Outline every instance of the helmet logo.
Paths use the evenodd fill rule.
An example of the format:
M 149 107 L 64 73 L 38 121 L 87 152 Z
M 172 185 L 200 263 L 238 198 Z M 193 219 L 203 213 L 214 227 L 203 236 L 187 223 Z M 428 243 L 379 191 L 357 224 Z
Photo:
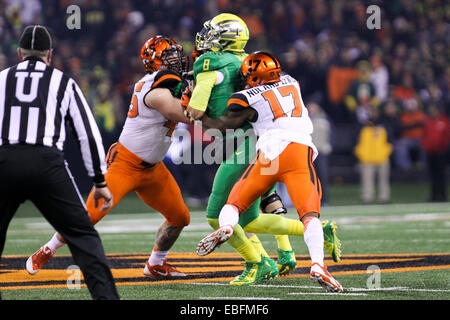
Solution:
M 152 72 L 163 69 L 170 69 L 178 72 L 182 71 L 183 48 L 170 38 L 168 38 L 161 36 L 156 36 L 156 37 L 149 39 L 144 45 L 141 50 L 141 58 L 147 71 Z
M 249 63 L 249 72 L 252 72 L 257 70 L 259 65 L 261 62 L 261 60 L 257 59 L 253 60 L 250 60 Z M 253 61 L 255 65 L 256 66 L 252 67 L 253 63 Z

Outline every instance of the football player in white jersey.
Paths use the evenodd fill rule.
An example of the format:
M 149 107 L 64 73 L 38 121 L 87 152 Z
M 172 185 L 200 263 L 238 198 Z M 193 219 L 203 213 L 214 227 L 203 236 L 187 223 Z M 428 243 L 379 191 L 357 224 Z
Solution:
M 213 251 L 216 247 L 229 239 L 233 232 L 233 228 L 238 222 L 239 216 L 276 181 L 285 183 L 291 199 L 304 226 L 304 239 L 309 251 L 312 263 L 310 273 L 311 279 L 319 282 L 325 290 L 333 292 L 343 292 L 342 285 L 332 277 L 324 264 L 324 239 L 320 219 L 321 185 L 314 168 L 313 162 L 318 153 L 311 137 L 313 127 L 306 108 L 302 100 L 299 83 L 289 75 L 281 75 L 281 68 L 278 60 L 268 52 L 257 52 L 246 57 L 240 69 L 247 85 L 246 89 L 233 94 L 228 101 L 228 112 L 217 119 L 212 119 L 206 116 L 202 118 L 203 127 L 223 130 L 239 128 L 246 120 L 252 125 L 259 139 L 256 146 L 258 154 L 253 162 L 233 188 L 225 206 L 221 210 L 219 218 L 220 228 L 199 242 L 197 251 L 204 255 Z
M 182 122 L 189 123 L 180 102 L 180 98 L 185 85 L 180 75 L 186 67 L 187 57 L 183 55 L 181 46 L 171 39 L 163 36 L 157 36 L 146 41 L 141 50 L 141 57 L 147 74 L 135 84 L 127 118 L 118 142 L 110 147 L 106 159 L 108 170 L 105 176 L 106 183 L 114 198 L 112 207 L 101 212 L 101 204 L 93 195 L 93 191 L 89 194 L 86 205 L 91 221 L 95 224 L 100 220 L 129 193 L 134 192 L 148 205 L 162 214 L 166 219 L 159 228 L 153 250 L 144 268 L 144 275 L 151 277 L 185 276 L 185 274 L 167 263 L 166 257 L 183 229 L 190 221 L 190 214 L 175 180 L 162 161 L 171 145 L 171 137 L 177 123 Z M 53 238 L 27 260 L 26 269 L 31 274 L 36 274 L 65 242 L 56 232 Z

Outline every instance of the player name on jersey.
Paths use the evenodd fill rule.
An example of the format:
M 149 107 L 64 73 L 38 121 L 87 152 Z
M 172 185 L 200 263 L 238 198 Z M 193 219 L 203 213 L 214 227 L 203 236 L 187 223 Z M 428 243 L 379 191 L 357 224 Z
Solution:
M 284 77 L 278 82 L 270 84 L 265 84 L 261 86 L 245 90 L 248 93 L 249 97 L 252 97 L 271 89 L 275 87 L 277 87 L 289 84 L 296 81 L 295 79 L 288 77 Z

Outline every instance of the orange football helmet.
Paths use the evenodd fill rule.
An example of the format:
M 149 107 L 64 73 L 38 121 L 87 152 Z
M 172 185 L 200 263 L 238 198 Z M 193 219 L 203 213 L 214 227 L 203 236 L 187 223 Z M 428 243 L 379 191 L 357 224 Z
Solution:
M 240 70 L 241 74 L 245 80 L 245 83 L 251 87 L 280 81 L 281 71 L 281 67 L 279 61 L 272 54 L 265 52 L 260 51 L 251 54 L 246 57 L 243 62 Z
M 159 70 L 170 69 L 181 74 L 184 70 L 184 61 L 185 57 L 183 54 L 183 50 L 182 46 L 178 44 L 171 38 L 158 35 L 146 41 L 141 49 L 140 56 L 146 70 L 150 72 L 154 72 Z
M 206 51 L 197 49 L 196 45 L 194 45 L 193 52 L 191 54 L 191 58 L 193 62 L 196 62 L 194 61 Z

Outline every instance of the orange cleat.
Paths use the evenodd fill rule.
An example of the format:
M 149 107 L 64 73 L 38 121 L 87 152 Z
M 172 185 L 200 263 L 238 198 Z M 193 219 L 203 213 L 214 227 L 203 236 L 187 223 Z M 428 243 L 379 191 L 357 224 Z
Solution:
M 147 260 L 145 267 L 144 268 L 144 275 L 150 277 L 154 278 L 173 277 L 184 277 L 187 275 L 186 274 L 178 270 L 174 267 L 168 264 L 166 260 L 165 259 L 163 265 L 158 265 L 150 266 Z
M 341 293 L 343 292 L 343 288 L 341 284 L 333 278 L 333 277 L 327 270 L 326 266 L 321 266 L 317 263 L 313 263 L 311 269 L 310 274 L 310 278 L 316 282 L 317 282 L 328 292 L 332 292 Z
M 204 256 L 212 252 L 217 247 L 228 240 L 232 236 L 233 232 L 233 227 L 230 225 L 226 225 L 221 227 L 214 232 L 202 239 L 198 244 L 196 249 L 196 253 L 200 256 Z
M 53 256 L 53 254 L 49 247 L 42 247 L 26 260 L 26 269 L 29 274 L 32 275 L 36 274 Z

